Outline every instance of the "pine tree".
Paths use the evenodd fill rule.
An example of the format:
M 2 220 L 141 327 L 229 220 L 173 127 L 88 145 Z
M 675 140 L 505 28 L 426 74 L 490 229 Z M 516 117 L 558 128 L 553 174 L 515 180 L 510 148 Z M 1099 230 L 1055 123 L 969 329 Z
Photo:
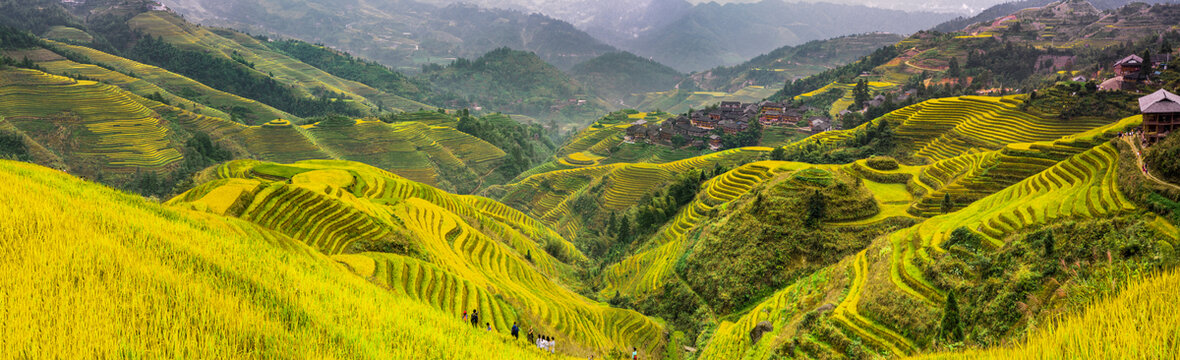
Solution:
M 1048 230 L 1044 237 L 1044 256 L 1047 258 L 1051 258 L 1055 251 L 1055 239 L 1052 232 Z
M 1146 49 L 1142 55 L 1143 61 L 1143 66 L 1142 66 L 1144 73 L 1149 73 L 1152 69 L 1152 61 L 1150 49 Z
M 808 199 L 808 205 L 807 207 L 808 211 L 806 221 L 807 226 L 811 227 L 815 227 L 823 220 L 826 209 L 826 200 L 823 194 L 817 188 Z
M 607 223 L 607 228 L 606 230 L 608 234 L 612 234 L 617 232 L 617 221 L 616 214 L 612 211 L 609 216 Z
M 619 223 L 617 233 L 617 240 L 624 243 L 628 241 L 630 237 L 630 222 L 627 215 L 624 215 Z
M 944 198 L 941 204 L 941 210 L 943 214 L 949 213 L 954 209 L 955 205 L 949 194 L 950 193 L 944 193 Z
M 941 337 L 946 340 L 954 342 L 962 341 L 964 337 L 963 332 L 962 325 L 960 324 L 959 311 L 956 299 L 953 292 L 948 292 L 947 300 L 945 305 L 944 312 L 941 324 Z

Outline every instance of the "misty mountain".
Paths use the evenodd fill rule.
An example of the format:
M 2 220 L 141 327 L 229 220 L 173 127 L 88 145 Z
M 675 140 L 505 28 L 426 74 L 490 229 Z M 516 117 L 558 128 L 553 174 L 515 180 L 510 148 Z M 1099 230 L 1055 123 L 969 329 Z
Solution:
M 704 70 L 718 66 L 732 66 L 785 45 L 799 45 L 809 41 L 870 32 L 886 32 L 907 34 L 933 26 L 956 16 L 948 13 L 916 12 L 889 10 L 862 5 L 845 5 L 826 3 L 791 3 L 781 0 L 764 0 L 760 2 L 719 4 L 715 2 L 693 4 L 685 0 L 553 0 L 473 0 L 476 4 L 487 7 L 507 8 L 540 13 L 566 21 L 613 46 L 650 58 L 684 72 Z M 451 3 L 455 0 L 422 0 L 442 4 Z
M 960 31 L 966 27 L 980 22 L 991 21 L 1001 17 L 1009 15 L 1023 9 L 1046 6 L 1057 0 L 1023 0 L 999 4 L 989 8 L 971 17 L 961 17 L 948 21 L 933 28 L 933 30 L 944 32 L 949 32 Z M 1090 3 L 1100 10 L 1110 10 L 1119 8 L 1134 2 L 1155 3 L 1175 3 L 1180 2 L 1180 0 L 1090 0 Z
M 785 45 L 797 45 L 813 40 L 826 39 L 845 35 L 873 32 L 887 32 L 905 34 L 928 28 L 950 18 L 949 14 L 887 10 L 866 7 L 820 3 L 788 3 L 776 0 L 768 0 L 753 4 L 731 4 L 721 5 L 714 3 L 697 5 L 676 20 L 660 28 L 648 30 L 630 38 L 603 38 L 608 42 L 642 56 L 647 56 L 682 71 L 695 71 L 720 66 L 734 65 Z
M 536 52 L 544 61 L 567 69 L 578 63 L 616 50 L 568 23 L 538 14 L 530 14 L 515 10 L 489 9 L 467 4 L 455 4 L 442 7 L 413 1 L 393 0 L 283 0 L 162 0 L 165 4 L 192 21 L 208 25 L 230 27 L 257 34 L 296 38 L 337 48 L 404 70 L 418 70 L 422 65 L 434 63 L 446 64 L 460 57 L 474 58 L 501 47 Z
M 591 88 L 600 96 L 612 103 L 617 103 L 631 94 L 638 93 L 662 91 L 672 89 L 683 79 L 684 75 L 669 67 L 648 59 L 642 58 L 627 52 L 616 52 L 607 54 L 575 66 L 570 72 L 573 78 Z

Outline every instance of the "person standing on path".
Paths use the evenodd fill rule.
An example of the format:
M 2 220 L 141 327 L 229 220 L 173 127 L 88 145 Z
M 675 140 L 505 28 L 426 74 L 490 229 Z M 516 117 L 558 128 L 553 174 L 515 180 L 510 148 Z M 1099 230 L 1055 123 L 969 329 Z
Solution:
M 514 322 L 512 327 L 511 330 L 511 335 L 515 340 L 519 340 L 519 329 L 518 324 Z
M 478 327 L 479 318 L 478 309 L 472 311 L 470 320 L 473 327 Z

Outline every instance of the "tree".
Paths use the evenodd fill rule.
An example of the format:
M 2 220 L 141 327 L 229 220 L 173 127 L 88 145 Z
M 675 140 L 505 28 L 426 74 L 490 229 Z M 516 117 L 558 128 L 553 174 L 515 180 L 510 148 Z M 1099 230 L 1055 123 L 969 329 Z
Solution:
M 963 334 L 962 324 L 960 324 L 959 311 L 954 292 L 948 292 L 947 299 L 941 324 L 941 337 L 946 340 L 954 342 L 962 341 L 964 337 Z
M 1045 234 L 1043 239 L 1044 243 L 1044 257 L 1048 258 L 1052 257 L 1055 251 L 1055 239 L 1051 231 L 1047 231 Z
M 1145 49 L 1142 56 L 1143 60 L 1143 73 L 1149 73 L 1152 69 L 1152 61 L 1150 49 Z
M 807 200 L 807 211 L 806 224 L 810 227 L 815 227 L 823 220 L 826 209 L 826 199 L 820 190 L 816 189 Z
M 785 160 L 786 156 L 785 155 L 785 149 L 782 147 L 776 147 L 775 149 L 771 151 L 770 156 L 771 160 L 780 161 L 781 161 Z
M 961 71 L 959 63 L 956 57 L 952 57 L 949 62 L 949 67 L 947 72 L 947 76 L 953 78 L 959 78 L 961 74 Z
M 854 87 L 853 92 L 855 106 L 858 110 L 863 108 L 866 102 L 870 101 L 870 95 L 867 83 L 865 79 L 860 79 Z
M 1173 52 L 1174 50 L 1171 44 L 1167 38 L 1164 38 L 1162 42 L 1161 43 L 1159 51 L 1162 54 L 1169 54 Z
M 944 193 L 944 197 L 941 204 L 941 210 L 944 215 L 952 211 L 955 205 L 949 194 L 950 193 Z
M 616 232 L 617 220 L 615 212 L 612 211 L 609 216 L 607 223 L 607 228 L 606 230 L 608 234 Z
M 623 216 L 618 225 L 617 238 L 618 242 L 623 243 L 629 242 L 630 234 L 630 230 L 631 225 L 627 215 L 623 215 Z

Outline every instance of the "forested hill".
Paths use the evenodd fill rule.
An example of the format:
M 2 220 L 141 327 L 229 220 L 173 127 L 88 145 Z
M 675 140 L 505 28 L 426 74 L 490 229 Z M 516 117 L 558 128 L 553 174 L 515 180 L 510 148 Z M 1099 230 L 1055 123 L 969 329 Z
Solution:
M 642 58 L 628 52 L 617 52 L 603 55 L 575 66 L 570 72 L 573 78 L 591 89 L 610 103 L 615 104 L 631 94 L 648 92 L 663 91 L 676 87 L 685 76 L 673 69 L 649 59 Z
M 442 7 L 411 1 L 355 1 L 345 7 L 335 0 L 284 0 L 281 6 L 270 0 L 164 0 L 163 3 L 196 22 L 247 30 L 253 33 L 291 37 L 332 46 L 402 70 L 416 71 L 422 64 L 434 63 L 445 64 L 457 57 L 473 58 L 500 47 L 534 51 L 545 61 L 567 69 L 573 65 L 615 50 L 565 22 L 540 15 L 508 10 L 480 8 L 472 5 L 458 4 Z
M 547 123 L 551 122 L 567 127 L 583 123 L 606 111 L 607 105 L 587 88 L 531 52 L 500 48 L 473 60 L 461 58 L 446 66 L 434 65 L 425 66 L 421 76 L 445 93 L 440 94 L 437 99 L 441 105 L 453 108 L 479 108 L 526 115 L 535 117 Z

